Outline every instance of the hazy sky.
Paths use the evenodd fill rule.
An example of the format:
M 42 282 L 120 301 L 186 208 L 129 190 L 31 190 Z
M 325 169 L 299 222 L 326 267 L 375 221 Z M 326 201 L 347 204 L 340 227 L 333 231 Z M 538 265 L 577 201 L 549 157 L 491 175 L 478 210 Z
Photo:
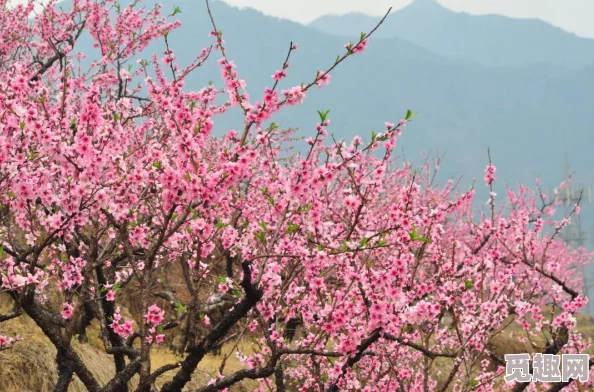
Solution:
M 461 11 L 478 14 L 496 13 L 512 17 L 529 18 L 540 18 L 552 24 L 582 36 L 594 38 L 594 0 L 438 0 L 441 5 L 456 11 Z M 410 4 L 412 0 L 223 0 L 229 4 L 241 7 L 251 7 L 259 10 L 266 14 L 285 18 L 304 23 L 309 22 L 322 15 L 329 14 L 342 14 L 350 12 L 362 12 L 372 15 L 382 15 L 391 6 L 396 10 Z

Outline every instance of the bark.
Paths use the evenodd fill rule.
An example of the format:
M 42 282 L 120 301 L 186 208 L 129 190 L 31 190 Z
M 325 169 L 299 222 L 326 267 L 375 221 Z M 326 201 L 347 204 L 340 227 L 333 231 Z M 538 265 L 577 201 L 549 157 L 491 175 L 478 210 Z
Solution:
M 248 263 L 242 262 L 243 274 L 243 279 L 242 284 L 245 294 L 245 298 L 235 306 L 232 311 L 228 312 L 206 337 L 202 339 L 199 344 L 189 349 L 189 354 L 181 363 L 181 368 L 170 382 L 164 385 L 161 392 L 180 392 L 185 385 L 189 382 L 195 369 L 206 354 L 216 347 L 217 342 L 224 337 L 232 327 L 245 317 L 256 305 L 261 299 L 263 295 L 262 291 L 254 287 L 251 282 L 251 271 Z M 272 372 L 275 372 L 273 367 Z
M 63 349 L 58 349 L 58 351 L 56 359 L 58 371 L 58 381 L 54 389 L 54 392 L 67 392 L 70 384 L 72 380 L 74 372 L 73 365 L 65 353 Z
M 58 350 L 60 353 L 60 357 L 64 362 L 68 362 L 68 365 L 78 377 L 85 386 L 89 392 L 98 392 L 100 388 L 99 384 L 75 351 L 72 347 L 69 341 L 66 340 L 62 334 L 60 326 L 53 322 L 54 317 L 46 311 L 38 304 L 33 300 L 23 300 L 20 304 L 22 308 L 35 322 Z M 64 378 L 66 374 L 64 371 Z

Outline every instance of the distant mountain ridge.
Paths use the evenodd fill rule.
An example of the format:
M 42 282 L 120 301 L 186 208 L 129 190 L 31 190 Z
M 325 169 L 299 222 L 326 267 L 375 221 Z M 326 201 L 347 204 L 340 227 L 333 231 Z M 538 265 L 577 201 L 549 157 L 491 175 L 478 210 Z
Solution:
M 458 58 L 488 66 L 509 66 L 547 64 L 573 69 L 577 69 L 594 63 L 594 39 L 582 38 L 537 19 L 523 19 L 511 18 L 499 15 L 474 15 L 454 12 L 442 6 L 434 0 L 417 0 L 404 8 L 391 13 L 377 33 L 379 37 L 398 37 L 419 45 L 441 55 Z M 357 13 L 342 15 L 330 15 L 321 17 L 310 23 L 311 26 L 330 34 L 352 37 L 363 31 L 368 31 L 380 18 Z

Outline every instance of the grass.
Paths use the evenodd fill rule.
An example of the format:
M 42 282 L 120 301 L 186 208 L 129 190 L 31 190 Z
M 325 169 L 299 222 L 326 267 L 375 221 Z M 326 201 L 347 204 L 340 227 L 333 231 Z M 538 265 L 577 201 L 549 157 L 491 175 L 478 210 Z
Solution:
M 31 319 L 24 315 L 0 324 L 0 334 L 11 336 L 18 334 L 23 337 L 23 341 L 16 344 L 11 348 L 0 352 L 0 392 L 52 392 L 58 377 L 55 360 L 56 354 L 55 348 Z M 115 375 L 115 369 L 111 355 L 106 354 L 102 349 L 102 342 L 99 336 L 99 330 L 97 325 L 92 325 L 88 330 L 88 344 L 81 344 L 75 339 L 72 346 L 101 385 L 106 383 Z M 221 356 L 208 355 L 200 363 L 191 382 L 186 386 L 185 391 L 193 390 L 205 386 L 217 373 L 225 354 L 233 348 L 233 343 L 228 343 L 223 347 Z M 152 369 L 156 369 L 163 365 L 178 362 L 183 358 L 165 349 L 156 349 L 152 351 L 151 362 Z M 245 367 L 232 354 L 226 362 L 223 374 L 227 375 Z M 257 387 L 257 383 L 251 380 L 247 380 L 231 388 L 231 392 L 247 392 Z M 69 392 L 86 392 L 86 387 L 75 377 L 69 388 Z M 161 386 L 172 378 L 177 370 L 172 370 L 161 376 L 157 382 L 157 387 Z M 250 353 L 250 342 L 240 342 L 239 348 L 244 353 Z M 136 387 L 138 380 L 134 377 L 129 384 L 131 389 Z M 0 302 L 0 314 L 10 310 Z
M 56 350 L 31 319 L 26 315 L 0 324 L 0 334 L 12 336 L 19 334 L 25 339 L 15 345 L 10 349 L 0 352 L 0 392 L 51 392 L 57 380 L 57 371 L 55 362 Z M 75 340 L 73 346 L 100 384 L 104 384 L 112 378 L 115 373 L 112 357 L 103 352 L 98 326 L 93 324 L 88 331 L 89 344 L 82 344 Z M 234 348 L 231 342 L 223 347 L 222 356 L 207 355 L 201 362 L 191 382 L 186 386 L 185 391 L 195 390 L 206 385 L 217 373 L 225 354 Z M 512 332 L 518 336 L 525 336 L 519 325 L 513 324 L 492 340 L 493 350 L 496 354 L 534 352 L 530 342 L 522 343 L 509 336 Z M 182 358 L 168 350 L 157 348 L 152 352 L 151 363 L 152 370 L 164 365 L 179 362 Z M 585 338 L 594 340 L 594 319 L 588 315 L 577 315 L 578 330 Z M 227 375 L 244 368 L 234 354 L 227 359 L 223 374 Z M 231 392 L 246 392 L 256 388 L 258 383 L 249 379 L 231 388 Z M 86 390 L 80 381 L 75 377 L 69 389 L 70 392 L 85 392 Z M 157 387 L 161 386 L 172 378 L 176 371 L 172 370 L 158 378 Z M 438 366 L 441 374 L 440 379 L 445 376 L 451 366 L 451 361 L 445 360 Z M 251 353 L 251 343 L 243 340 L 237 347 L 244 353 Z M 0 301 L 0 314 L 10 309 Z M 137 384 L 137 379 L 133 378 L 129 384 L 133 389 Z M 539 344 L 545 343 L 540 336 L 534 339 Z

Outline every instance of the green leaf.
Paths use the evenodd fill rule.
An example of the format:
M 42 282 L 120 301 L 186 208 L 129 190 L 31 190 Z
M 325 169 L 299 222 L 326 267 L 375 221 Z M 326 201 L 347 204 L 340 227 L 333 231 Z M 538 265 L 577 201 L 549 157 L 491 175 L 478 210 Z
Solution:
M 271 122 L 269 129 L 272 131 L 273 130 L 277 129 L 278 127 L 278 126 L 275 122 Z
M 474 379 L 469 382 L 471 383 L 469 383 L 472 388 L 473 388 L 479 385 L 479 382 L 475 379 Z
M 169 33 L 169 31 L 165 31 L 163 35 L 166 39 L 167 38 Z
M 318 109 L 318 113 L 320 118 L 321 123 L 324 123 L 326 120 L 328 113 L 329 115 L 330 110 L 323 111 L 319 111 Z
M 158 169 L 162 169 L 162 162 L 160 160 L 156 160 L 158 161 L 153 162 L 153 167 L 157 168 Z
M 177 6 L 174 6 L 173 16 L 174 15 L 175 15 L 179 13 L 182 13 L 181 8 Z
M 414 240 L 413 241 L 416 239 L 417 235 L 416 228 L 414 224 L 412 227 L 412 230 L 410 234 L 409 233 L 410 240 Z
M 368 238 L 364 237 L 364 239 L 363 237 L 360 243 L 360 248 L 364 248 L 367 244 L 368 242 Z
M 0 258 L 4 256 L 4 249 L 1 245 L 0 248 Z
M 192 179 L 190 174 L 188 173 L 187 172 L 184 176 L 187 181 L 191 181 L 191 179 Z
M 289 234 L 296 232 L 299 228 L 299 225 L 292 223 L 290 223 L 287 228 L 286 233 Z
M 174 309 L 176 312 L 181 313 L 186 313 L 187 311 L 187 307 L 180 302 L 179 302 Z
M 238 297 L 236 298 L 241 298 L 243 295 L 243 293 L 239 290 L 234 290 L 233 292 L 234 296 Z
M 218 276 L 217 279 L 218 282 L 221 283 L 226 283 L 226 276 Z
M 271 196 L 267 195 L 266 197 L 270 205 L 273 206 L 275 205 L 275 201 L 274 200 Z
M 24 130 L 25 126 L 26 125 L 24 121 L 21 121 L 20 124 L 20 129 L 23 130 Z
M 115 112 L 113 114 L 113 118 L 114 122 L 117 122 L 119 119 L 119 114 Z
M 405 119 L 406 120 L 408 121 L 409 120 L 417 114 L 416 112 L 413 112 L 409 109 L 406 114 Z
M 262 221 L 261 222 L 260 220 L 259 225 L 265 232 L 269 230 L 268 229 L 266 222 Z
M 468 290 L 472 288 L 473 286 L 473 280 L 466 280 L 465 283 L 465 288 Z
M 266 239 L 266 234 L 263 232 L 256 232 L 255 235 L 259 242 L 264 243 L 265 243 Z
M 114 292 L 119 290 L 121 286 L 121 284 L 122 283 L 118 282 L 112 287 L 112 289 Z
M 313 208 L 313 204 L 309 203 L 299 207 L 298 206 L 297 213 L 301 213 L 305 212 L 306 213 L 310 211 Z
M 229 225 L 224 223 L 220 220 L 220 219 L 216 221 L 215 226 L 217 229 L 221 229 L 226 227 Z
M 373 130 L 372 132 L 371 141 L 372 143 L 376 141 L 375 140 L 377 136 L 377 135 Z
M 349 250 L 348 246 L 346 242 L 346 240 L 344 240 L 341 245 L 341 248 L 339 248 L 343 251 L 347 251 Z
M 417 230 L 416 232 L 416 228 L 413 224 L 412 232 L 411 230 L 410 236 L 410 240 L 413 241 L 418 241 L 426 243 L 430 243 L 433 242 L 429 239 L 418 235 Z

